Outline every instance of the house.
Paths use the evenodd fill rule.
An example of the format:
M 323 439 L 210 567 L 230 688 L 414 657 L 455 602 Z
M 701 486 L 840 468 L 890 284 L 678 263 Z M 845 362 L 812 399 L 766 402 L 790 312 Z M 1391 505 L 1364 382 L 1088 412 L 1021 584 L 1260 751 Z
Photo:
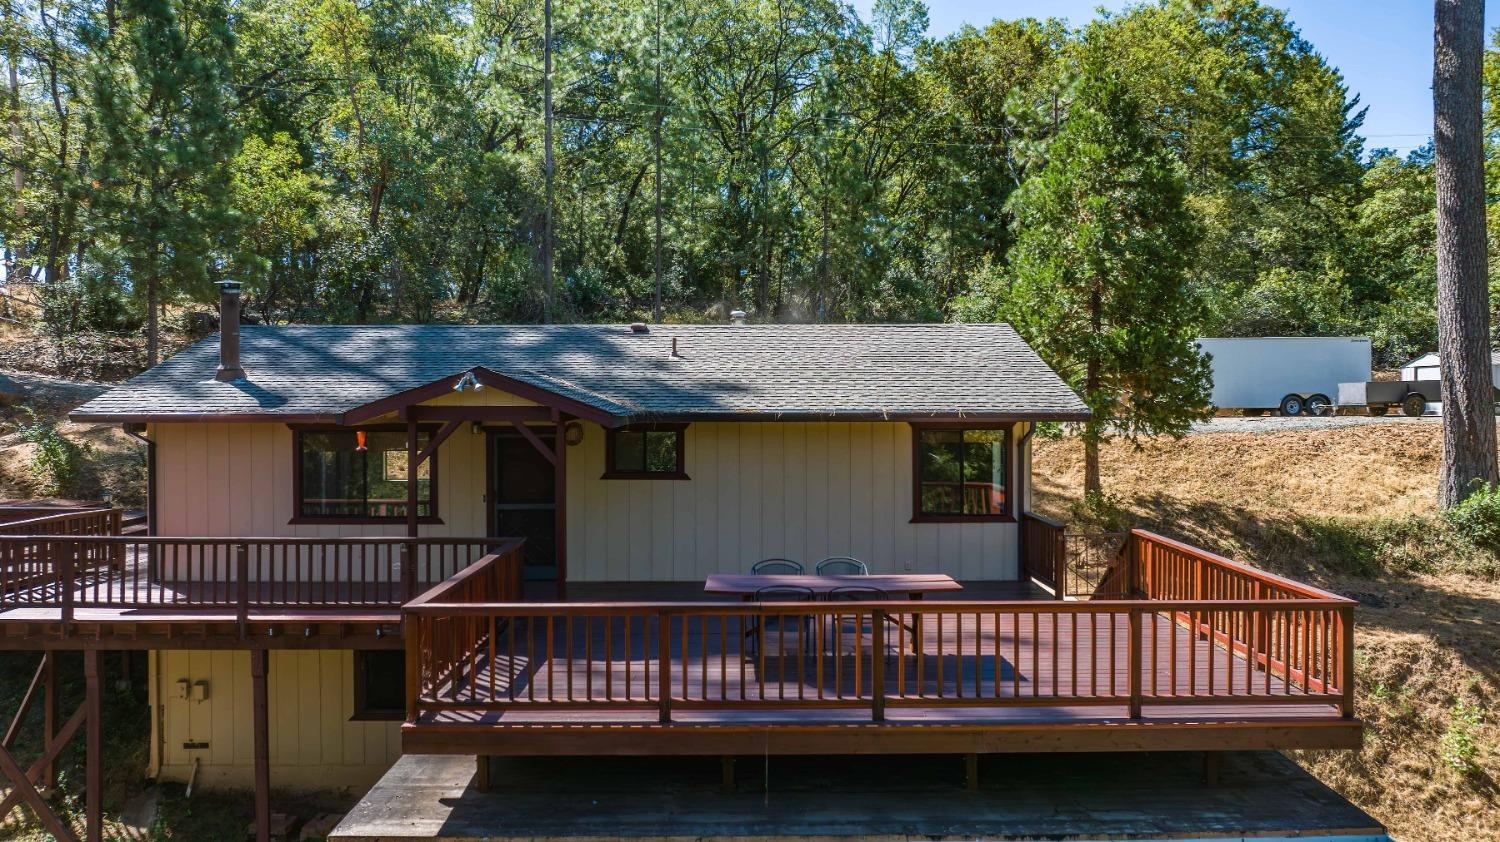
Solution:
M 151 537 L 116 536 L 100 517 L 7 527 L 0 539 L 0 642 L 13 649 L 84 648 L 89 702 L 59 730 L 49 694 L 48 739 L 64 742 L 83 723 L 92 783 L 97 784 L 99 652 L 150 651 L 151 775 L 256 790 L 260 836 L 268 835 L 269 787 L 368 786 L 403 753 L 475 755 L 482 785 L 488 756 L 538 754 L 953 753 L 1354 747 L 1352 601 L 1146 532 L 1090 537 L 1030 513 L 1030 443 L 1039 423 L 1088 418 L 1081 401 L 1007 325 L 238 326 L 238 289 L 224 292 L 225 330 L 75 410 L 74 420 L 117 423 L 149 443 Z M 853 556 L 870 572 L 801 598 L 802 578 L 771 594 L 739 576 L 763 558 L 816 559 Z M 0 764 L 24 798 L 45 771 L 13 772 Z M 98 832 L 97 786 L 87 787 L 91 835 Z

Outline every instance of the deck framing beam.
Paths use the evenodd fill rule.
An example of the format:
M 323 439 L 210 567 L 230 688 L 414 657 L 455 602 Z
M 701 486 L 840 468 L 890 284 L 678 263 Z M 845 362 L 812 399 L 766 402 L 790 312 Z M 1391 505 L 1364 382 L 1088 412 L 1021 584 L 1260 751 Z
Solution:
M 84 662 L 86 725 L 85 795 L 86 839 L 90 842 L 102 842 L 103 836 L 102 817 L 102 732 L 102 698 L 100 686 L 100 650 L 96 648 L 84 651 Z
M 614 756 L 688 756 L 786 754 L 807 755 L 1036 753 L 1041 752 L 1189 751 L 1324 749 L 1358 749 L 1361 741 L 1361 722 L 1341 719 L 1204 721 L 1166 718 L 1138 720 L 1122 719 L 1071 723 L 1011 723 L 987 725 L 906 724 L 884 723 L 811 725 L 703 725 L 680 723 L 591 724 L 490 726 L 404 724 L 402 731 L 402 753 L 514 756 L 579 755 Z

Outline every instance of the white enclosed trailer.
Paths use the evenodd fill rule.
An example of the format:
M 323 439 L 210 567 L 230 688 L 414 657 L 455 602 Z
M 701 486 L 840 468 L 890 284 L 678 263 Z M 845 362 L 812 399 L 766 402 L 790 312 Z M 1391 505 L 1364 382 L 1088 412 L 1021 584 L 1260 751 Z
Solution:
M 1211 403 L 1220 409 L 1277 410 L 1286 415 L 1312 414 L 1323 415 L 1332 411 L 1340 382 L 1367 381 L 1371 375 L 1371 340 L 1367 337 L 1266 337 L 1262 338 L 1199 338 L 1198 346 L 1210 359 L 1213 380 Z

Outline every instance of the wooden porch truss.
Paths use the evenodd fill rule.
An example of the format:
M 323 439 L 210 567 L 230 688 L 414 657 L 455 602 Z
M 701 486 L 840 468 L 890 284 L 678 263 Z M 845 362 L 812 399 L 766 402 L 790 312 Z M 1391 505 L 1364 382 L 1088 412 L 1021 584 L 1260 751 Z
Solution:
M 85 769 L 85 838 L 90 842 L 102 841 L 102 706 L 99 684 L 99 649 L 84 652 L 85 698 L 59 730 L 53 732 L 54 708 L 56 699 L 54 653 L 46 652 L 0 746 L 0 771 L 11 785 L 11 790 L 0 802 L 0 821 L 4 821 L 19 804 L 25 803 L 45 829 L 57 839 L 74 842 L 78 839 L 70 824 L 52 808 L 38 787 L 55 790 L 56 760 L 62 749 L 74 738 L 80 727 L 86 726 Z M 47 712 L 44 724 L 45 743 L 41 755 L 23 770 L 13 753 L 14 740 L 35 699 L 39 686 L 45 689 Z

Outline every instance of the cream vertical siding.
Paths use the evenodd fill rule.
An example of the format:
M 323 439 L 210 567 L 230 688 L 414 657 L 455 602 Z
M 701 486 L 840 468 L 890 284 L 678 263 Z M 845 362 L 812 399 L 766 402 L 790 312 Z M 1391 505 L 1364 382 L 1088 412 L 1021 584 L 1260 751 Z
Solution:
M 586 424 L 583 443 L 568 450 L 568 573 L 572 581 L 699 580 L 714 572 L 742 571 L 762 557 L 787 557 L 811 563 L 829 555 L 850 555 L 866 561 L 874 572 L 944 572 L 961 579 L 1011 579 L 1018 576 L 1015 523 L 912 524 L 912 430 L 908 424 L 887 422 L 837 423 L 769 422 L 765 423 L 694 423 L 686 429 L 686 480 L 603 480 L 605 430 Z
M 605 430 L 583 421 L 584 441 L 568 450 L 568 578 L 579 581 L 698 580 L 713 572 L 741 571 L 760 558 L 780 556 L 811 562 L 830 555 L 850 555 L 865 560 L 877 572 L 945 572 L 961 579 L 1009 579 L 1017 577 L 1017 527 L 1012 523 L 912 523 L 912 427 L 896 422 L 822 423 L 783 422 L 691 424 L 686 432 L 686 480 L 603 480 Z M 403 524 L 293 524 L 293 432 L 284 424 L 155 424 L 151 432 L 157 442 L 159 535 L 348 537 L 404 534 Z M 477 536 L 486 534 L 486 440 L 465 425 L 442 443 L 437 456 L 439 525 L 423 525 L 422 535 Z M 434 403 L 520 403 L 518 399 L 488 388 L 480 393 L 446 396 Z M 1023 455 L 1018 473 L 1024 486 L 1030 467 Z
M 271 778 L 274 787 L 327 790 L 371 785 L 400 755 L 399 722 L 353 722 L 353 652 L 346 650 L 278 651 L 270 653 L 267 684 Z M 200 785 L 221 788 L 252 788 L 254 762 L 252 689 L 248 651 L 160 651 L 152 654 L 150 674 L 152 693 L 162 708 L 158 729 L 154 728 L 152 754 L 162 780 L 185 782 L 194 774 L 193 765 L 197 760 L 196 779 Z M 180 698 L 177 680 L 208 681 L 208 699 L 202 702 Z

